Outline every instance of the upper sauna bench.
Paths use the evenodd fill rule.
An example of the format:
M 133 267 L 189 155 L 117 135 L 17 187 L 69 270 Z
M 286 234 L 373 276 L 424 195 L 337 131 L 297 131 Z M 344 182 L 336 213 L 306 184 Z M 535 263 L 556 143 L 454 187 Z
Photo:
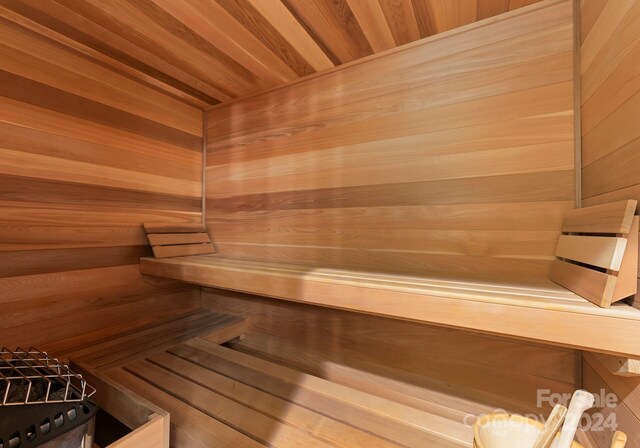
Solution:
M 640 310 L 621 302 L 615 303 L 609 308 L 602 308 L 550 281 L 532 285 L 463 281 L 312 267 L 299 264 L 232 259 L 213 254 L 161 259 L 155 258 L 141 258 L 141 270 L 143 274 L 180 280 L 209 287 L 232 290 L 275 298 L 322 306 L 512 337 L 591 351 L 640 357 Z

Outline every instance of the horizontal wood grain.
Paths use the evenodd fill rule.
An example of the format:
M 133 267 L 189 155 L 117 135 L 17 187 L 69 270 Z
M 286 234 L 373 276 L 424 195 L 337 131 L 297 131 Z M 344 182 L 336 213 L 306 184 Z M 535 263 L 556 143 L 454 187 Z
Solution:
M 148 222 L 144 221 L 143 226 L 146 232 L 151 234 L 156 233 L 160 234 L 163 233 L 184 233 L 203 232 L 205 229 L 203 223 L 181 223 L 177 224 L 173 223 L 155 222 Z
M 168 210 L 158 210 L 142 208 L 93 206 L 91 215 L 86 213 L 87 205 L 45 204 L 25 202 L 5 201 L 0 200 L 0 208 L 3 214 L 3 225 L 8 226 L 58 226 L 81 227 L 96 227 L 113 226 L 126 228 L 131 227 L 140 227 L 141 221 L 192 223 L 200 220 L 200 213 Z
M 460 127 L 480 125 L 493 122 L 539 115 L 570 113 L 572 90 L 570 82 L 561 82 L 540 87 L 472 100 L 467 102 L 454 103 L 416 111 L 401 112 L 388 116 L 374 116 L 371 120 L 346 122 L 342 118 L 337 125 L 325 128 L 315 125 L 299 126 L 286 129 L 284 143 L 297 145 L 306 144 L 310 141 L 316 142 L 310 149 L 320 149 L 328 147 L 335 147 L 337 139 L 340 146 L 439 131 Z M 208 150 L 246 145 L 272 139 L 268 132 L 253 134 L 249 133 L 225 139 L 223 134 L 208 134 Z M 455 121 L 451 120 L 452 115 L 456 117 Z M 375 94 L 374 90 L 369 92 L 370 95 Z
M 184 354 L 189 353 L 189 357 L 196 359 L 206 366 L 215 370 L 216 360 L 220 370 L 225 368 L 225 374 L 236 376 L 247 377 L 246 371 L 251 370 L 261 372 L 263 386 L 268 392 L 337 418 L 352 426 L 362 429 L 379 437 L 411 446 L 428 440 L 441 446 L 465 446 L 465 430 L 460 426 L 441 417 L 421 411 L 363 392 L 248 355 L 202 341 L 192 341 L 187 343 L 185 348 L 181 347 L 170 351 Z M 301 388 L 295 397 L 283 396 L 284 391 L 296 385 Z M 239 366 L 234 369 L 226 366 L 230 364 Z
M 68 356 L 75 360 L 79 360 L 102 370 L 107 370 L 146 358 L 153 353 L 158 353 L 170 347 L 200 335 L 205 335 L 213 333 L 237 322 L 237 318 L 203 310 L 194 313 L 178 315 L 173 319 L 133 332 L 103 341 L 98 341 L 92 346 L 70 352 Z
M 63 0 L 51 6 L 45 1 L 3 1 L 6 16 L 24 29 L 12 28 L 11 34 L 39 33 L 58 40 L 108 66 L 121 69 L 138 82 L 143 82 L 158 93 L 169 94 L 188 104 L 211 105 L 282 84 L 342 63 L 359 59 L 442 32 L 452 33 L 459 27 L 483 27 L 484 23 L 472 24 L 479 20 L 500 22 L 505 12 L 517 18 L 521 11 L 508 12 L 536 1 L 504 2 L 472 1 L 458 5 L 433 1 L 416 3 L 409 0 L 376 0 L 369 2 L 349 0 L 287 1 L 225 0 L 179 3 L 156 0 L 133 5 L 126 2 L 106 6 L 92 0 L 80 3 Z M 220 20 L 209 20 L 209 13 Z M 147 110 L 144 114 L 157 113 Z
M 0 174 L 15 176 L 20 176 L 24 174 L 24 167 L 29 165 L 31 176 L 53 181 L 68 181 L 73 180 L 79 183 L 86 183 L 100 186 L 168 194 L 174 193 L 181 196 L 198 197 L 200 183 L 196 181 L 190 181 L 120 169 L 61 159 L 51 156 L 36 155 L 0 148 L 0 155 L 5 163 L 0 167 Z
M 389 52 L 376 58 L 351 65 L 334 71 L 348 70 L 351 76 L 358 81 L 348 90 L 359 99 L 371 86 L 367 63 L 382 58 L 389 60 L 388 64 L 377 64 L 377 94 L 386 94 L 409 88 L 415 83 L 416 87 L 424 84 L 425 79 L 432 79 L 435 74 L 437 79 L 446 80 L 446 72 L 441 65 L 433 65 L 436 60 L 454 58 L 455 62 L 447 70 L 453 70 L 459 75 L 482 72 L 482 66 L 468 63 L 481 55 L 491 64 L 497 64 L 497 67 L 509 65 L 509 61 L 489 49 L 487 45 L 496 46 L 513 58 L 520 62 L 526 61 L 528 56 L 534 58 L 557 53 L 548 47 L 540 46 L 532 36 L 539 33 L 549 40 L 549 33 L 564 41 L 568 36 L 559 34 L 562 27 L 553 27 L 563 23 L 565 28 L 571 28 L 567 20 L 571 18 L 571 9 L 566 1 L 547 5 L 536 12 L 538 20 L 534 22 L 528 21 L 526 13 L 506 16 L 498 20 L 493 20 L 485 23 L 492 26 L 472 27 L 407 46 L 403 51 Z M 314 81 L 330 98 L 345 90 L 338 78 L 324 74 L 314 77 Z M 259 102 L 259 94 L 236 102 L 237 115 L 241 118 L 246 114 L 256 115 L 255 107 Z M 311 95 L 306 91 L 304 82 L 298 82 L 281 88 L 295 93 L 294 97 L 306 98 Z M 324 99 L 311 96 L 307 101 L 317 107 L 338 106 L 345 103 L 333 103 Z M 214 108 L 209 111 L 210 125 L 219 120 L 218 112 L 224 109 Z M 519 42 L 527 47 L 525 52 L 514 53 L 514 42 Z M 282 106 L 286 112 L 291 99 L 284 98 Z M 405 76 L 393 76 L 394 70 L 402 70 Z M 272 106 L 266 109 L 277 115 L 279 109 Z M 429 53 L 417 49 L 426 45 L 430 47 Z M 413 54 L 411 59 L 406 57 L 407 51 Z M 354 107 L 347 103 L 344 107 Z M 284 123 L 282 118 L 277 121 Z
M 637 200 L 628 200 L 626 201 L 621 201 L 573 210 L 565 213 L 563 220 L 562 232 L 585 233 L 628 234 L 631 229 L 633 218 L 637 208 Z
M 63 39 L 45 38 L 37 31 L 29 29 L 24 22 L 18 23 L 11 20 L 16 16 L 0 20 L 0 27 L 4 38 L 0 49 L 3 59 L 5 70 L 23 77 L 59 88 L 70 93 L 80 93 L 91 99 L 153 120 L 198 136 L 202 136 L 202 131 L 192 119 L 200 113 L 197 108 L 131 77 L 113 70 L 106 64 L 87 56 L 87 51 L 70 52 Z
M 581 98 L 583 203 L 589 205 L 631 199 L 637 200 L 640 182 L 637 156 L 640 145 L 640 135 L 633 118 L 640 110 L 640 81 L 637 61 L 640 56 L 640 5 L 632 1 L 599 0 L 591 2 L 582 2 L 581 11 L 584 18 L 582 25 L 583 40 L 581 47 Z
M 587 236 L 561 235 L 558 240 L 558 244 L 556 250 L 556 256 L 562 258 L 616 271 L 619 271 L 626 246 L 627 238 L 620 238 L 600 236 Z
M 133 227 L 79 227 L 57 226 L 32 226 L 28 227 L 15 226 L 11 227 L 0 227 L 0 252 L 11 251 L 55 249 L 90 247 L 128 246 L 138 246 L 146 244 L 146 240 L 142 229 Z
M 634 169 L 637 162 L 637 154 L 640 147 L 640 137 L 622 146 L 611 153 L 595 161 L 582 169 L 585 184 L 584 193 L 585 198 L 590 198 L 601 194 L 614 193 L 620 190 L 631 189 L 640 183 L 640 179 L 636 170 Z
M 172 446 L 203 446 L 198 440 L 215 440 L 227 446 L 231 446 L 243 448 L 260 448 L 265 446 L 260 443 L 203 412 L 189 405 L 140 378 L 122 369 L 115 369 L 105 373 L 109 378 L 142 396 L 169 411 L 172 416 L 170 433 Z
M 305 446 L 314 447 L 326 447 L 330 445 L 324 443 L 309 434 L 290 426 L 280 425 L 277 435 L 270 435 L 271 429 L 279 424 L 272 418 L 240 404 L 199 384 L 172 373 L 147 361 L 140 361 L 127 367 L 127 371 L 144 378 L 153 385 L 174 395 L 179 391 L 189 397 L 187 403 L 193 407 L 220 419 L 224 423 L 242 432 L 247 433 L 253 438 L 264 444 L 269 440 L 280 446 L 294 446 L 285 442 L 287 440 L 303 442 Z
M 182 244 L 167 246 L 152 246 L 153 253 L 156 258 L 181 257 L 191 255 L 209 254 L 215 252 L 215 251 L 211 243 L 205 243 L 201 244 Z
M 408 228 L 385 230 L 373 228 L 369 229 L 360 229 L 353 226 L 339 227 L 322 227 L 302 225 L 293 228 L 281 227 L 265 227 L 252 225 L 232 228 L 216 223 L 209 223 L 214 232 L 216 244 L 234 243 L 239 244 L 267 244 L 277 246 L 309 246 L 332 247 L 347 249 L 365 249 L 373 247 L 380 251 L 407 251 L 440 254 L 452 254 L 476 256 L 514 257 L 519 256 L 546 256 L 555 247 L 558 236 L 556 231 L 471 231 L 406 229 Z
M 57 130 L 41 129 L 42 122 L 37 121 L 37 116 L 33 121 L 25 120 L 17 120 L 16 124 L 5 122 L 0 123 L 0 130 L 3 135 L 3 148 L 35 154 L 46 155 L 53 153 L 59 158 L 123 169 L 130 169 L 133 165 L 141 172 L 189 180 L 197 180 L 201 175 L 196 166 L 200 157 L 196 152 L 176 147 L 170 149 L 162 148 L 161 144 L 152 151 L 152 147 L 146 148 L 139 144 L 125 145 L 123 141 L 115 138 L 93 141 L 92 137 L 97 137 L 94 133 L 89 135 L 81 133 L 82 127 L 76 120 L 73 132 L 64 133 L 62 126 Z M 119 157 L 115 158 L 109 155 L 114 151 L 118 151 Z M 51 124 L 51 116 L 47 122 Z M 165 163 L 168 159 L 172 163 Z
M 217 251 L 228 257 L 246 259 L 257 259 L 289 263 L 298 263 L 311 267 L 332 267 L 363 270 L 381 273 L 388 272 L 400 274 L 439 276 L 446 278 L 465 278 L 491 280 L 528 281 L 534 282 L 548 278 L 552 257 L 525 258 L 521 256 L 511 257 L 478 256 L 419 251 L 364 249 L 352 249 L 344 247 L 319 247 L 303 245 L 273 245 L 242 243 L 216 243 Z
M 388 271 L 478 277 L 546 278 L 554 252 L 553 247 L 560 229 L 558 218 L 545 222 L 549 232 L 539 233 L 539 219 L 515 221 L 546 203 L 558 211 L 574 199 L 572 14 L 569 2 L 551 3 L 516 13 L 506 21 L 497 19 L 431 38 L 282 87 L 214 107 L 207 112 L 206 222 L 221 255 L 235 257 Z M 390 28 L 396 42 L 402 14 L 417 14 L 408 2 L 400 1 L 381 4 L 383 16 L 399 20 Z M 328 16 L 320 34 L 324 36 L 336 16 L 328 6 L 295 2 L 291 9 L 306 21 L 317 9 Z M 339 59 L 352 57 L 357 48 L 333 38 L 322 37 Z M 455 219 L 464 216 L 467 210 L 487 209 L 487 214 L 470 224 Z M 451 28 L 445 13 L 433 23 L 440 31 Z M 459 232 L 465 225 L 473 225 L 473 232 Z M 476 10 L 462 22 L 477 20 Z M 443 210 L 430 217 L 427 211 Z
M 355 443 L 378 447 L 399 446 L 394 443 L 371 435 L 366 432 L 303 407 L 249 386 L 196 363 L 191 359 L 187 360 L 165 352 L 157 354 L 149 358 L 151 362 L 200 384 L 206 384 L 207 388 L 233 398 L 244 405 L 253 407 L 269 416 L 282 420 L 283 423 L 311 433 L 317 438 L 328 443 L 332 446 L 347 447 Z M 279 411 L 283 408 L 287 408 L 288 412 L 284 415 Z M 200 360 L 205 357 L 201 355 Z
M 605 308 L 610 306 L 617 282 L 617 278 L 612 275 L 575 264 L 560 260 L 554 260 L 551 270 L 550 279 L 576 293 L 594 303 Z
M 85 301 L 89 296 L 112 295 L 127 295 L 146 294 L 158 289 L 144 281 L 139 275 L 138 263 L 133 264 L 92 269 L 82 269 L 74 271 L 54 272 L 42 274 L 27 275 L 12 277 L 3 277 L 0 282 L 3 291 L 2 302 L 34 301 L 39 300 L 44 301 L 49 300 L 58 302 L 64 299 Z
M 88 269 L 102 267 L 134 264 L 140 257 L 150 255 L 150 248 L 144 246 L 120 246 L 88 248 L 59 249 L 24 251 L 2 252 L 0 256 L 0 275 L 8 277 L 33 274 L 75 270 L 84 268 Z
M 44 319 L 25 325 L 0 330 L 0 335 L 7 346 L 28 346 L 35 345 L 46 350 L 49 345 L 69 338 L 74 344 L 77 337 L 90 332 L 92 337 L 99 339 L 109 328 L 125 326 L 141 326 L 152 320 L 156 320 L 198 307 L 198 294 L 193 290 L 175 292 L 170 290 L 165 293 L 157 292 L 148 296 L 140 296 L 140 300 L 131 300 L 132 297 L 122 296 L 119 302 L 103 308 L 97 304 L 86 310 L 58 316 L 52 319 Z M 153 313 L 148 312 L 153 309 Z
M 431 285 L 422 278 L 375 274 L 348 270 L 327 270 L 301 265 L 284 265 L 276 262 L 230 260 L 214 255 L 206 255 L 162 260 L 147 258 L 141 260 L 141 269 L 145 274 L 171 278 L 215 288 L 227 289 L 309 304 L 390 317 L 504 335 L 563 346 L 603 352 L 638 355 L 637 342 L 627 336 L 640 318 L 638 310 L 623 304 L 604 310 L 575 295 L 567 297 L 564 289 L 556 285 L 557 297 L 536 298 L 536 288 L 520 287 L 520 294 L 504 293 L 485 280 L 483 291 L 468 291 L 464 286 L 460 289 Z M 491 318 L 500 313 L 501 319 Z
M 242 339 L 233 343 L 235 349 L 265 357 L 339 383 L 383 396 L 461 422 L 465 415 L 488 412 L 483 403 L 519 412 L 530 412 L 534 405 L 535 389 L 548 387 L 558 390 L 570 389 L 577 380 L 577 360 L 573 351 L 413 323 L 316 307 L 219 290 L 205 289 L 203 295 L 205 305 L 212 310 L 246 317 L 249 324 Z M 508 363 L 515 356 L 521 359 L 520 363 Z M 456 398 L 446 394 L 451 390 L 456 390 Z M 314 337 L 319 331 L 324 335 L 321 339 Z M 498 372 L 495 365 L 504 366 Z
M 206 207 L 211 216 L 217 209 L 224 212 L 237 211 L 308 210 L 319 208 L 366 207 L 377 207 L 458 204 L 462 206 L 467 204 L 544 202 L 569 200 L 573 194 L 567 189 L 572 185 L 573 171 L 555 171 L 553 172 L 529 173 L 518 175 L 508 175 L 420 182 L 397 183 L 393 184 L 295 191 L 232 196 L 218 199 L 216 192 L 213 199 L 207 198 Z M 532 191 L 530 185 L 539 185 L 539 189 Z
M 134 269 L 122 270 L 130 266 L 111 267 L 2 278 L 2 283 L 7 292 L 2 303 L 4 311 L 0 326 L 4 330 L 11 329 L 20 333 L 22 328 L 32 325 L 39 325 L 41 321 L 54 321 L 74 314 L 81 315 L 91 311 L 98 307 L 104 310 L 108 308 L 126 303 L 132 306 L 139 302 L 161 296 L 182 297 L 183 303 L 177 304 L 176 309 L 191 308 L 196 304 L 192 301 L 194 287 L 186 287 L 175 282 L 166 284 L 161 287 L 144 284 Z M 140 320 L 155 320 L 156 316 L 140 316 Z M 101 336 L 92 335 L 91 340 Z
M 167 233 L 165 234 L 148 234 L 147 236 L 151 245 L 154 246 L 163 246 L 181 244 L 209 243 L 210 241 L 208 234 L 204 233 Z
M 109 63 L 109 56 L 99 54 L 19 15 L 46 5 L 38 2 L 0 5 L 0 29 L 5 38 L 0 46 L 0 133 L 3 137 L 0 146 L 0 276 L 4 312 L 0 324 L 0 337 L 7 346 L 36 346 L 63 350 L 78 341 L 87 343 L 160 320 L 175 313 L 187 312 L 197 307 L 197 290 L 170 282 L 158 286 L 145 283 L 136 266 L 140 257 L 151 253 L 141 225 L 145 221 L 169 224 L 201 222 L 202 111 L 149 82 L 149 78 L 132 76 L 132 72 Z M 50 3 L 39 18 L 54 21 L 47 22 L 70 36 L 80 36 L 55 19 L 64 17 L 72 24 L 84 23 L 58 3 Z
M 13 202 L 18 206 L 22 204 L 49 204 L 53 207 L 63 205 L 75 205 L 100 207 L 137 208 L 152 210 L 170 210 L 196 213 L 200 211 L 201 201 L 195 197 L 136 190 L 135 187 L 124 188 L 104 186 L 93 184 L 90 179 L 81 179 L 85 182 L 76 182 L 61 180 L 50 180 L 39 177 L 26 177 L 18 175 L 0 175 L 0 198 L 4 203 Z M 16 170 L 16 173 L 24 173 L 24 170 Z M 130 172 L 133 177 L 136 172 Z
M 583 360 L 584 378 L 585 387 L 597 391 L 603 389 L 605 393 L 614 393 L 618 400 L 610 406 L 597 408 L 597 411 L 602 413 L 605 418 L 611 419 L 614 414 L 618 428 L 604 428 L 600 431 L 591 431 L 590 436 L 595 440 L 596 446 L 606 448 L 610 444 L 614 429 L 622 430 L 629 436 L 627 447 L 640 442 L 640 378 L 628 378 L 617 376 L 611 373 L 594 354 L 586 353 Z
M 330 160 L 340 161 L 337 167 L 329 166 L 318 168 L 318 161 L 316 157 L 299 160 L 284 158 L 279 158 L 278 162 L 291 170 L 282 169 L 282 174 L 273 173 L 272 160 L 261 160 L 263 166 L 257 167 L 253 164 L 247 164 L 246 173 L 236 169 L 225 179 L 217 169 L 207 170 L 211 180 L 209 187 L 212 191 L 219 191 L 221 196 L 228 195 L 228 191 L 240 191 L 244 194 L 269 193 L 288 191 L 295 191 L 301 188 L 310 189 L 342 188 L 365 185 L 383 185 L 407 182 L 421 182 L 544 172 L 572 168 L 574 158 L 569 156 L 568 148 L 572 146 L 571 140 L 554 144 L 533 145 L 525 147 L 442 155 L 415 154 L 411 157 L 402 158 L 403 154 L 394 154 L 395 159 L 383 164 L 378 164 L 375 156 L 368 156 L 372 160 L 366 161 L 361 153 L 353 158 L 350 151 L 335 157 L 330 151 L 323 151 Z M 338 168 L 343 175 L 338 176 L 334 174 Z
M 79 95 L 71 94 L 42 83 L 37 82 L 0 70 L 0 96 L 52 110 L 60 112 L 80 118 L 107 124 L 112 127 L 140 134 L 190 149 L 200 151 L 200 138 L 152 121 L 85 98 Z
M 0 121 L 30 129 L 38 130 L 47 134 L 52 134 L 54 139 L 59 136 L 66 137 L 90 143 L 86 146 L 95 159 L 83 160 L 86 156 L 77 159 L 91 163 L 97 159 L 104 164 L 105 154 L 94 150 L 91 143 L 100 145 L 99 148 L 111 147 L 123 150 L 124 161 L 128 162 L 128 166 L 116 165 L 121 168 L 129 168 L 136 165 L 146 163 L 154 156 L 184 164 L 185 162 L 190 164 L 198 160 L 199 154 L 195 151 L 148 137 L 114 128 L 102 124 L 81 119 L 61 113 L 41 108 L 6 98 L 0 96 L 0 102 L 3 106 L 0 110 Z M 60 151 L 59 146 L 53 145 L 57 152 L 64 154 L 74 150 L 73 145 L 65 151 Z M 47 155 L 47 151 L 43 149 L 34 153 Z M 76 159 L 75 155 L 67 158 Z
M 423 230 L 505 230 L 517 228 L 525 228 L 536 231 L 554 231 L 561 227 L 564 213 L 573 206 L 569 201 L 548 201 L 550 202 L 505 203 L 497 210 L 493 204 L 466 204 L 463 208 L 455 204 L 376 207 L 322 208 L 295 211 L 281 210 L 231 211 L 227 213 L 220 211 L 208 225 L 217 229 L 221 226 L 232 227 L 242 225 L 261 227 L 273 226 L 280 228 L 310 228 L 316 225 L 322 228 L 349 228 L 371 230 L 375 229 L 384 230 L 404 229 Z

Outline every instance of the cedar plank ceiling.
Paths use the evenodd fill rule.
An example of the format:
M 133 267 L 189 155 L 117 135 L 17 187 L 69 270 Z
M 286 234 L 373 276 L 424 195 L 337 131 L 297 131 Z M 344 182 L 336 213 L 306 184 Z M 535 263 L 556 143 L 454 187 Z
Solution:
M 60 41 L 91 57 L 199 107 L 204 108 L 288 82 L 292 80 L 438 33 L 530 4 L 539 0 L 0 0 L 0 16 Z

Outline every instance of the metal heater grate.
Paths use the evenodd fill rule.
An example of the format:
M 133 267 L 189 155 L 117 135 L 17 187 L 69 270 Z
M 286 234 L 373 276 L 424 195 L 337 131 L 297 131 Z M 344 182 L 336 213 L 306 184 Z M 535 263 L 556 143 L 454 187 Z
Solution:
M 75 438 L 78 433 L 80 439 L 85 439 L 84 433 L 95 415 L 97 408 L 89 398 L 95 393 L 95 389 L 87 384 L 82 376 L 71 371 L 68 367 L 46 353 L 34 348 L 27 350 L 20 349 L 12 350 L 4 348 L 0 352 L 0 448 L 23 448 L 40 446 L 54 439 Z M 54 446 L 72 446 L 58 444 Z
M 0 352 L 0 405 L 5 406 L 31 404 L 75 402 L 80 402 L 94 394 L 95 390 L 84 381 L 81 376 L 72 372 L 67 366 L 60 363 L 57 359 L 49 357 L 46 353 L 33 348 L 27 351 L 18 348 L 14 351 L 3 348 Z

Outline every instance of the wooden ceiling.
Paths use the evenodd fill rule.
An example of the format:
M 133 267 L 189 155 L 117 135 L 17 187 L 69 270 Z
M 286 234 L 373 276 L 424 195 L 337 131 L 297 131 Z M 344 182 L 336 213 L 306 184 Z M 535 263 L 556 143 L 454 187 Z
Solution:
M 138 78 L 188 102 L 203 108 L 269 88 L 292 80 L 438 33 L 530 4 L 539 0 L 0 0 L 0 16 L 72 46 L 87 55 Z

